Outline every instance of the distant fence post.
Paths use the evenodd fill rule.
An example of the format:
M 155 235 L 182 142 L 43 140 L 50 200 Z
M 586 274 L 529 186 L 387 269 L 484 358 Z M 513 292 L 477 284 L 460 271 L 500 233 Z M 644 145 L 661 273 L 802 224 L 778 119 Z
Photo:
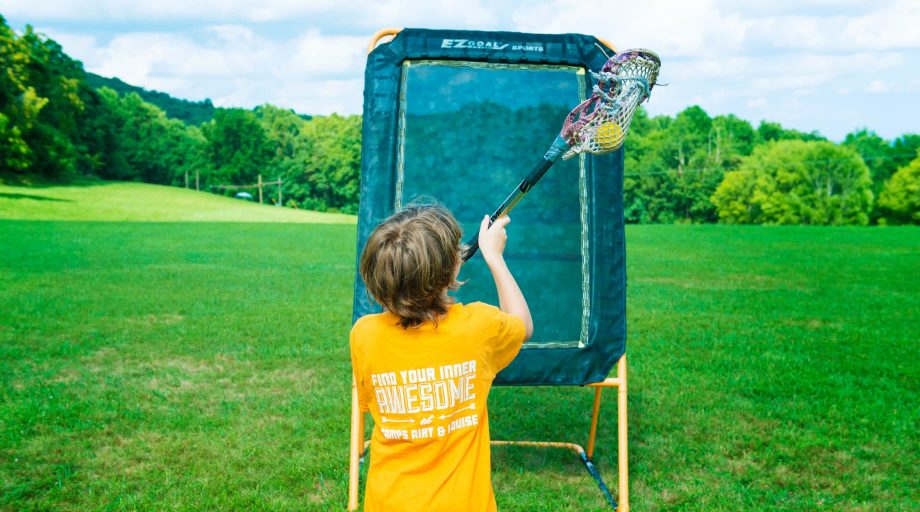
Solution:
M 199 169 L 196 169 L 195 177 L 195 181 L 196 191 L 200 191 L 200 190 L 199 183 L 200 185 L 199 178 Z
M 263 190 L 266 185 L 276 185 L 278 188 L 277 194 L 278 204 L 280 207 L 283 199 L 282 185 L 284 184 L 280 177 L 275 181 L 263 181 L 262 176 L 258 174 L 258 180 L 256 184 L 236 185 L 209 185 L 210 189 L 229 190 L 234 190 L 258 188 L 259 200 L 260 204 L 264 204 L 264 199 Z M 253 199 L 250 194 L 250 199 Z

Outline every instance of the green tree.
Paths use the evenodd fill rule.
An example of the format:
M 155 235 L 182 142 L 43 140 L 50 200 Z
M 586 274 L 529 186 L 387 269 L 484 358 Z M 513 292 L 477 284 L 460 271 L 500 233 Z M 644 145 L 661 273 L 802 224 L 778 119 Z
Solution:
M 361 125 L 362 121 L 360 116 L 341 116 L 334 114 L 329 116 L 317 116 L 308 121 L 303 132 L 308 141 L 310 151 L 306 169 L 298 179 L 309 187 L 314 207 L 335 209 L 348 213 L 357 213 L 359 188 L 361 137 Z
M 188 126 L 176 120 L 169 120 L 173 127 L 172 132 L 176 139 L 175 148 L 174 171 L 171 184 L 178 185 L 185 185 L 186 179 L 193 180 L 197 172 L 206 177 L 210 174 L 210 170 L 207 157 L 207 141 L 202 132 L 197 126 Z M 190 180 L 189 186 L 194 186 Z
M 107 78 L 91 73 L 86 73 L 86 84 L 95 89 L 108 88 L 123 96 L 132 93 L 137 93 L 143 100 L 156 106 L 165 112 L 168 117 L 180 120 L 189 125 L 198 126 L 213 118 L 215 107 L 209 98 L 201 101 L 192 101 L 176 98 L 162 92 L 149 90 L 128 84 L 117 78 Z
M 266 134 L 272 149 L 272 155 L 268 173 L 273 177 L 279 177 L 283 179 L 282 191 L 287 204 L 310 209 L 324 210 L 328 208 L 325 202 L 315 197 L 311 185 L 306 178 L 311 150 L 311 142 L 305 133 L 308 121 L 291 110 L 266 104 L 256 108 L 255 112 Z
M 224 183 L 235 184 L 253 184 L 259 174 L 270 174 L 273 153 L 272 145 L 254 112 L 238 108 L 217 109 L 212 120 L 202 125 L 202 132 L 207 142 L 206 153 L 209 167 L 215 173 L 211 177 L 211 185 Z
M 893 164 L 894 168 L 897 169 L 905 166 L 913 160 L 920 149 L 920 135 L 916 134 L 904 134 L 894 140 L 892 144 Z
M 27 68 L 29 86 L 22 97 L 23 115 L 23 137 L 31 150 L 30 170 L 49 177 L 66 179 L 74 176 L 81 168 L 81 143 L 80 126 L 83 119 L 84 104 L 83 99 L 88 91 L 83 81 L 84 74 L 81 63 L 68 57 L 58 43 L 34 32 L 31 26 L 27 26 L 19 41 L 29 56 Z M 29 111 L 37 112 L 32 123 L 25 120 L 33 116 Z
M 168 118 L 162 110 L 146 102 L 136 92 L 120 97 L 114 90 L 103 88 L 96 92 L 100 101 L 100 105 L 89 127 L 90 132 L 95 130 L 101 139 L 99 144 L 106 149 L 100 160 L 99 176 L 107 179 L 134 180 L 160 184 L 181 184 L 184 180 L 184 172 L 204 168 L 204 152 L 205 140 L 196 127 L 189 127 L 180 121 Z
M 654 222 L 658 216 L 661 207 L 656 203 L 660 184 L 669 168 L 661 153 L 665 135 L 661 124 L 671 119 L 665 116 L 649 118 L 644 107 L 640 107 L 634 115 L 625 144 L 624 177 L 624 214 L 627 222 L 644 223 Z
M 758 143 L 763 143 L 772 141 L 787 140 L 820 141 L 828 140 L 816 131 L 808 133 L 802 132 L 792 129 L 785 129 L 779 123 L 766 121 L 762 121 L 756 130 Z
M 709 137 L 708 152 L 710 159 L 727 170 L 736 168 L 740 165 L 742 157 L 750 155 L 756 143 L 756 133 L 749 122 L 739 118 L 733 114 L 716 116 L 713 120 Z
M 645 125 L 645 129 L 629 135 L 633 140 L 627 141 L 626 160 L 627 177 L 624 181 L 624 203 L 627 221 L 645 222 L 704 221 L 712 208 L 707 195 L 697 193 L 711 178 L 705 157 L 713 122 L 702 108 L 693 106 L 681 112 L 673 119 L 657 117 L 648 122 L 640 118 L 640 126 Z
M 85 103 L 84 121 L 81 130 L 81 138 L 84 144 L 84 174 L 110 178 L 123 173 L 123 169 L 127 166 L 121 146 L 121 135 L 120 128 L 123 124 L 122 118 L 117 115 L 121 112 L 117 94 L 109 89 L 90 90 Z
M 920 152 L 912 162 L 896 171 L 889 181 L 885 185 L 879 197 L 878 208 L 881 214 L 880 224 L 920 224 Z
M 272 158 L 279 163 L 304 157 L 304 151 L 307 147 L 307 141 L 303 133 L 308 122 L 298 115 L 293 110 L 280 108 L 269 104 L 265 104 L 256 108 L 254 112 L 259 120 L 272 148 Z
M 626 176 L 624 180 L 624 211 L 627 222 L 715 222 L 718 217 L 710 198 L 726 172 L 740 165 L 741 159 L 752 151 L 755 139 L 755 132 L 749 123 L 732 115 L 710 118 L 702 108 L 695 106 L 682 111 L 673 119 L 661 116 L 650 120 L 641 109 L 633 120 L 638 129 L 630 133 L 626 150 Z
M 721 221 L 729 223 L 805 224 L 868 224 L 873 197 L 868 169 L 854 150 L 825 141 L 782 140 L 772 142 L 756 148 L 737 170 L 729 172 L 712 197 Z
M 873 192 L 877 195 L 881 190 L 885 183 L 895 171 L 897 167 L 893 157 L 893 148 L 891 144 L 874 132 L 864 128 L 847 134 L 842 144 L 852 148 L 858 152 L 868 167 L 873 181 Z
M 34 89 L 28 86 L 28 71 L 29 55 L 3 17 L 0 15 L 0 67 L 3 71 L 0 75 L 0 172 L 22 172 L 29 168 L 32 157 L 31 149 L 23 137 L 23 129 L 32 125 L 37 117 L 38 112 L 48 101 L 36 102 Z
M 77 172 L 81 155 L 79 126 L 82 119 L 83 97 L 87 91 L 82 82 L 83 74 L 82 65 L 65 54 L 59 44 L 36 33 L 28 25 L 21 36 L 16 36 L 4 19 L 0 17 L 0 78 L 0 146 L 3 150 L 0 166 L 6 172 L 36 172 L 54 178 L 64 178 L 72 176 Z

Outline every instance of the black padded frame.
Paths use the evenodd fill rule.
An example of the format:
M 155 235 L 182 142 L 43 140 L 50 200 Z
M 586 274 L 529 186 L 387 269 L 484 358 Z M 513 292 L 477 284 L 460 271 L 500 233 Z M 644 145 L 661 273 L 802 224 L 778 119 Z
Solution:
M 547 35 L 507 32 L 412 29 L 403 29 L 390 41 L 380 45 L 369 54 L 365 74 L 360 202 L 357 232 L 358 260 L 367 238 L 378 223 L 394 212 L 400 83 L 403 60 L 431 59 L 580 66 L 590 70 L 598 70 L 607 59 L 599 41 L 594 37 L 576 34 Z M 584 157 L 589 199 L 590 253 L 590 305 L 588 343 L 582 348 L 525 348 L 495 380 L 496 385 L 578 385 L 603 381 L 625 351 L 626 329 L 625 303 L 626 299 L 625 242 L 622 200 L 623 150 L 605 155 Z M 381 310 L 369 297 L 360 275 L 356 272 L 352 320 Z M 547 143 L 551 142 L 562 122 L 560 118 L 558 127 L 547 127 Z M 522 176 L 528 171 L 526 164 L 521 170 Z M 503 197 L 496 196 L 496 206 Z M 535 162 L 543 155 L 534 155 Z

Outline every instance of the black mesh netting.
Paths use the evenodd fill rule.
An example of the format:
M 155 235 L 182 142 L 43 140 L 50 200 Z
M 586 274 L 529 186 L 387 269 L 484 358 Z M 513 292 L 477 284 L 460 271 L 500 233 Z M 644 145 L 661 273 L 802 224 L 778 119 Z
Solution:
M 396 208 L 420 197 L 441 202 L 454 212 L 467 234 L 475 232 L 484 214 L 491 213 L 540 159 L 557 134 L 567 113 L 590 93 L 591 82 L 585 71 L 603 64 L 606 58 L 589 36 L 416 30 L 408 29 L 370 54 L 366 73 L 361 194 L 358 233 L 359 254 L 372 228 Z M 558 161 L 512 213 L 506 258 L 527 299 L 534 318 L 535 334 L 515 361 L 495 379 L 497 384 L 580 384 L 602 380 L 625 350 L 625 258 L 622 215 L 622 151 L 607 155 Z M 467 282 L 457 293 L 458 300 L 497 303 L 494 284 L 480 256 L 476 256 L 462 268 L 461 279 Z M 356 275 L 354 318 L 380 309 L 366 295 L 360 276 Z M 444 40 L 484 41 L 494 43 L 482 48 L 455 48 Z

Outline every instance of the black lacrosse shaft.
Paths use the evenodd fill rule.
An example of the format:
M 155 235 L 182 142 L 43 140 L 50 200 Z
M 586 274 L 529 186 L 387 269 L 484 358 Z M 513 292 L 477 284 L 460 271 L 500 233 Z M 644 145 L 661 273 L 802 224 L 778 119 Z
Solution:
M 553 165 L 554 161 L 544 157 L 541 161 L 503 202 L 490 217 L 489 225 L 502 216 L 506 215 L 529 191 L 543 176 L 549 169 Z M 475 233 L 466 244 L 467 249 L 463 256 L 463 262 L 468 261 L 477 251 L 479 247 L 478 241 L 479 229 Z

